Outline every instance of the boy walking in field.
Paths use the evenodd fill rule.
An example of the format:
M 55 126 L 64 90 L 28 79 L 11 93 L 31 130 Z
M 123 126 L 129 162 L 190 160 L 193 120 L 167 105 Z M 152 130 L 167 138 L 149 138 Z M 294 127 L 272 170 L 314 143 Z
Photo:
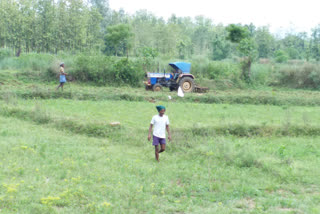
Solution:
M 166 143 L 166 136 L 165 132 L 167 129 L 168 135 L 168 140 L 171 141 L 171 136 L 169 128 L 169 119 L 167 115 L 164 115 L 165 111 L 166 110 L 164 106 L 156 106 L 157 109 L 159 113 L 158 115 L 153 116 L 150 124 L 148 136 L 148 141 L 150 141 L 151 137 L 151 132 L 154 125 L 153 136 L 153 146 L 155 146 L 155 157 L 158 162 L 159 162 L 159 153 L 163 152 L 165 151 Z M 159 149 L 159 144 L 161 148 Z

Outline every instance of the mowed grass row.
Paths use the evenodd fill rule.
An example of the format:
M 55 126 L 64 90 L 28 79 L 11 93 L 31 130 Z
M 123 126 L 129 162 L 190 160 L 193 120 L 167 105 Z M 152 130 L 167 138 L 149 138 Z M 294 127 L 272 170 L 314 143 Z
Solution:
M 58 129 L 67 130 L 77 133 L 82 133 L 91 136 L 102 137 L 115 135 L 121 133 L 127 137 L 134 136 L 136 132 L 146 133 L 152 116 L 157 114 L 155 106 L 159 104 L 164 104 L 167 108 L 167 114 L 169 115 L 173 132 L 186 138 L 190 135 L 198 135 L 207 136 L 224 135 L 247 136 L 313 136 L 320 135 L 320 127 L 318 123 L 320 116 L 320 108 L 316 107 L 282 106 L 240 105 L 218 104 L 180 103 L 172 102 L 157 102 L 153 103 L 147 102 L 107 101 L 75 101 L 59 99 L 47 100 L 24 100 L 16 99 L 10 104 L 3 103 L 0 114 L 4 116 L 11 116 L 44 124 L 50 124 Z M 108 124 L 112 122 L 120 122 L 120 127 L 112 127 Z
M 72 134 L 12 118 L 0 118 L 0 164 L 2 169 L 0 173 L 0 208 L 3 213 L 282 213 L 286 212 L 301 213 L 316 213 L 320 211 L 319 179 L 320 173 L 318 169 L 320 152 L 319 138 L 252 138 L 220 137 L 191 137 L 188 142 L 174 141 L 168 144 L 166 152 L 161 155 L 159 164 L 155 162 L 151 143 L 136 140 L 120 142 L 124 139 L 96 138 Z M 138 132 L 140 138 L 146 137 Z
M 60 98 L 78 100 L 116 100 L 137 101 L 141 102 L 148 101 L 168 101 L 168 96 L 172 96 L 172 101 L 177 102 L 192 102 L 213 104 L 212 103 L 220 104 L 224 103 L 229 104 L 245 104 L 262 105 L 293 106 L 320 106 L 320 92 L 314 91 L 277 89 L 273 90 L 271 88 L 258 90 L 235 90 L 217 91 L 213 90 L 206 94 L 191 93 L 185 94 L 184 98 L 178 97 L 176 92 L 171 92 L 166 88 L 161 92 L 146 91 L 143 87 L 138 88 L 122 87 L 117 88 L 111 87 L 96 87 L 74 83 L 66 83 L 64 93 L 55 90 L 58 84 L 48 83 L 41 83 L 35 82 L 27 83 L 20 81 L 13 77 L 12 77 L 7 80 L 5 71 L 2 75 L 4 80 L 1 80 L 1 73 L 0 76 L 0 99 L 7 101 L 8 100 L 13 98 L 34 99 L 55 99 Z

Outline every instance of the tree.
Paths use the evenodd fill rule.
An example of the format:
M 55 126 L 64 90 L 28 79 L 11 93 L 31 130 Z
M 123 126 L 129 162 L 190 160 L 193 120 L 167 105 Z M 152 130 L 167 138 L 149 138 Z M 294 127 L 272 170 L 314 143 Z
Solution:
M 251 37 L 250 36 L 248 28 L 238 25 L 232 24 L 227 27 L 228 34 L 227 39 L 233 42 L 238 44 L 237 48 L 241 55 L 245 56 L 244 57 L 242 61 L 242 77 L 243 77 L 245 81 L 250 82 L 251 74 L 251 67 L 252 63 L 256 58 L 257 55 L 256 44 L 253 38 Z
M 312 32 L 310 44 L 310 48 L 311 56 L 315 58 L 318 61 L 320 61 L 320 25 L 319 25 L 313 29 L 312 28 Z
M 130 26 L 127 24 L 117 24 L 119 25 L 109 26 L 107 29 L 107 33 L 105 37 L 106 50 L 114 53 L 114 55 L 118 56 L 118 53 L 122 54 L 123 56 L 126 52 L 128 57 L 128 52 L 131 47 L 133 34 L 132 34 Z
M 92 4 L 94 9 L 98 9 L 97 10 L 101 17 L 98 23 L 101 25 L 101 28 L 104 33 L 106 29 L 106 27 L 110 24 L 109 21 L 110 20 L 109 17 L 110 16 L 109 1 L 107 0 L 90 0 L 91 4 Z
M 214 60 L 220 60 L 224 59 L 228 57 L 231 49 L 231 46 L 230 41 L 226 40 L 227 32 L 224 27 L 220 26 L 216 26 L 218 27 L 215 27 L 212 40 L 212 54 L 211 58 Z
M 290 59 L 300 59 L 305 58 L 307 53 L 306 52 L 307 50 L 305 42 L 306 43 L 307 34 L 305 33 L 299 33 L 297 34 L 288 34 L 280 41 L 281 45 L 281 48 L 286 51 Z
M 239 23 L 238 25 L 234 24 L 229 24 L 226 29 L 228 32 L 227 40 L 229 40 L 234 43 L 239 43 L 241 40 L 249 37 L 249 32 L 247 28 L 242 26 Z
M 255 40 L 257 44 L 257 46 L 258 54 L 259 58 L 266 58 L 271 57 L 275 48 L 275 40 L 274 38 L 269 31 L 269 28 L 267 27 L 260 27 L 262 28 L 258 28 L 255 33 Z
M 206 18 L 202 16 L 197 16 L 195 19 L 195 29 L 192 36 L 192 42 L 194 45 L 195 52 L 198 54 L 207 54 L 209 50 L 209 45 L 211 40 L 210 37 L 212 33 L 211 31 L 212 27 L 212 23 L 211 20 Z

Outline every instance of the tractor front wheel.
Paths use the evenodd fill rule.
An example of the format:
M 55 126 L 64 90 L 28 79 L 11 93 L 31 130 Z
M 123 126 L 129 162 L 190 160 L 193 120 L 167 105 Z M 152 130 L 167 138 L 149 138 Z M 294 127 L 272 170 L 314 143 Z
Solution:
M 157 82 L 154 86 L 153 84 L 152 90 L 156 92 L 161 91 L 162 90 L 162 86 L 158 83 Z
M 179 83 L 179 85 L 182 89 L 182 91 L 186 93 L 191 92 L 194 90 L 195 84 L 193 79 L 189 77 L 185 77 L 181 79 Z

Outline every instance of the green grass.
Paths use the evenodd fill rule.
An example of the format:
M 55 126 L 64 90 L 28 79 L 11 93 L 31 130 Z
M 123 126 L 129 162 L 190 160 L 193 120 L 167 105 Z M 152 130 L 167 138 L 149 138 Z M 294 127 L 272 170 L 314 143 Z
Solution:
M 121 128 L 131 133 L 144 131 L 152 115 L 156 114 L 155 104 L 164 104 L 168 109 L 167 113 L 169 116 L 174 115 L 171 120 L 173 129 L 178 133 L 185 135 L 191 133 L 194 135 L 222 135 L 229 134 L 239 136 L 266 136 L 275 135 L 279 136 L 320 135 L 319 116 L 319 108 L 315 107 L 285 106 L 240 105 L 218 104 L 213 105 L 194 103 L 156 102 L 157 103 L 143 102 L 113 101 L 84 101 L 56 99 L 34 100 L 17 100 L 11 101 L 14 106 L 4 104 L 0 111 L 0 115 L 7 116 L 14 116 L 21 119 L 30 120 L 39 123 L 48 123 L 55 128 L 62 129 L 67 125 L 67 129 L 75 133 L 82 133 L 92 136 L 108 136 L 114 134 L 119 134 L 118 131 L 112 129 L 108 124 L 116 121 L 121 123 Z
M 147 101 L 169 101 L 168 96 L 172 96 L 172 101 L 177 102 L 191 102 L 213 104 L 220 104 L 224 103 L 229 104 L 241 104 L 264 105 L 291 106 L 318 106 L 320 103 L 320 92 L 316 91 L 298 90 L 292 90 L 265 88 L 261 90 L 230 90 L 220 91 L 212 90 L 208 93 L 204 94 L 190 93 L 185 95 L 183 99 L 177 96 L 177 92 L 170 92 L 166 87 L 163 91 L 158 93 L 150 91 L 146 91 L 142 88 L 120 87 L 99 87 L 89 86 L 72 82 L 65 85 L 64 93 L 55 90 L 58 84 L 45 82 L 41 83 L 37 82 L 30 82 L 26 83 L 18 78 L 14 72 L 8 72 L 3 74 L 3 84 L 0 84 L 0 99 L 3 99 L 9 95 L 25 99 L 55 99 L 60 98 L 78 100 L 117 100 L 138 101 L 142 102 Z
M 0 191 L 1 195 L 0 206 L 4 213 L 98 213 L 102 212 L 111 213 L 164 213 L 186 212 L 197 213 L 243 213 L 279 213 L 283 210 L 291 210 L 292 212 L 315 213 L 319 212 L 319 173 L 317 169 L 319 164 L 319 138 L 257 138 L 253 139 L 228 137 L 201 137 L 189 139 L 190 143 L 175 139 L 169 144 L 166 152 L 162 154 L 160 165 L 154 161 L 152 146 L 145 141 L 145 136 L 140 134 L 140 142 L 122 142 L 121 138 L 115 139 L 100 139 L 77 135 L 71 135 L 65 132 L 14 119 L 0 117 L 2 169 L 0 174 L 1 184 Z
M 161 93 L 155 93 L 139 88 L 125 88 L 97 87 L 68 83 L 64 92 L 54 92 L 55 83 L 26 82 L 18 77 L 16 72 L 7 70 L 0 73 L 0 131 L 0 213 L 185 213 L 320 213 L 320 170 L 320 143 L 319 108 L 316 103 L 320 100 L 319 91 L 275 90 L 267 88 L 263 90 L 246 90 L 212 91 L 207 95 L 188 94 L 182 99 L 167 90 Z M 170 119 L 173 141 L 168 143 L 166 151 L 160 155 L 160 164 L 154 160 L 154 149 L 147 139 L 148 126 L 158 104 L 165 104 Z M 121 122 L 120 126 L 113 127 L 108 124 L 115 121 Z M 169 94 L 174 99 L 168 100 Z M 265 106 L 264 100 L 269 100 Z

